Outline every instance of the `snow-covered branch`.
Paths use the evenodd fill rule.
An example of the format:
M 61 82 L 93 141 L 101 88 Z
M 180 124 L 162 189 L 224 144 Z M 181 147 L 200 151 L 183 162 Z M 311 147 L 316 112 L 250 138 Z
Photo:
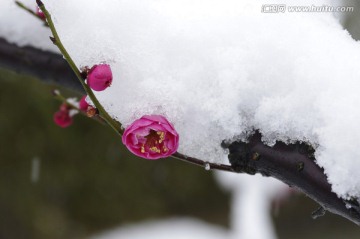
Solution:
M 273 147 L 266 146 L 261 140 L 261 135 L 257 133 L 250 139 L 248 143 L 239 142 L 235 142 L 227 146 L 230 152 L 229 158 L 233 168 L 226 171 L 232 171 L 251 174 L 260 173 L 265 176 L 270 176 L 278 179 L 300 190 L 317 202 L 326 210 L 342 216 L 358 224 L 360 223 L 360 216 L 358 204 L 354 201 L 344 201 L 331 191 L 331 186 L 328 182 L 323 170 L 314 161 L 312 149 L 305 144 L 298 144 L 286 145 L 283 143 L 278 143 Z M 55 83 L 78 91 L 82 91 L 81 86 L 75 78 L 74 74 L 59 54 L 44 51 L 29 47 L 19 47 L 9 43 L 4 39 L 0 39 L 0 66 L 24 74 L 30 74 L 38 78 L 47 83 Z
M 268 176 L 276 178 L 293 187 L 301 191 L 321 205 L 321 207 L 312 214 L 314 218 L 321 216 L 327 211 L 340 215 L 350 220 L 359 225 L 360 223 L 360 210 L 358 202 L 354 200 L 345 201 L 332 192 L 331 188 L 323 169 L 318 166 L 315 162 L 314 151 L 311 147 L 304 143 L 299 143 L 287 145 L 281 142 L 277 142 L 273 147 L 266 146 L 261 140 L 261 134 L 255 133 L 247 143 L 243 142 L 235 142 L 229 145 L 223 146 L 229 148 L 229 160 L 236 172 L 242 173 L 253 174 L 259 173 L 264 176 Z
M 335 193 L 331 192 L 331 185 L 329 184 L 323 171 L 314 161 L 312 157 L 312 151 L 305 144 L 287 145 L 278 142 L 274 147 L 265 146 L 261 141 L 260 134 L 255 134 L 248 143 L 236 142 L 228 146 L 230 151 L 229 158 L 234 170 L 233 171 L 251 174 L 260 173 L 265 176 L 270 176 L 278 179 L 300 190 L 319 203 L 324 209 L 344 217 L 358 224 L 360 223 L 360 212 L 358 206 L 345 201 L 337 197 Z M 48 83 L 55 83 L 75 90 L 82 91 L 81 86 L 75 78 L 72 72 L 60 55 L 54 53 L 43 51 L 30 47 L 19 47 L 9 43 L 3 39 L 0 39 L 0 66 L 20 73 L 33 75 Z
M 295 13 L 291 11 L 276 17 L 263 13 L 264 5 L 250 1 L 229 0 L 225 5 L 223 1 L 187 1 L 144 1 L 140 8 L 138 3 L 125 1 L 89 4 L 85 1 L 65 1 L 61 3 L 50 1 L 45 1 L 56 22 L 51 28 L 54 34 L 55 24 L 63 43 L 54 35 L 54 41 L 79 77 L 81 67 L 103 63 L 110 64 L 115 79 L 109 91 L 94 94 L 104 108 L 108 120 L 116 119 L 126 127 L 144 115 L 162 115 L 171 121 L 181 137 L 177 157 L 207 168 L 273 176 L 299 189 L 321 204 L 324 209 L 316 211 L 315 217 L 327 210 L 341 215 L 359 224 L 360 177 L 356 177 L 360 168 L 358 145 L 360 134 L 359 124 L 360 112 L 356 102 L 360 102 L 358 81 L 360 74 L 357 66 L 360 54 L 360 45 L 352 39 L 330 12 L 325 14 L 303 12 Z M 52 82 L 80 90 L 80 84 L 60 55 L 42 51 L 29 47 L 20 48 L 1 39 L 0 44 L 0 65 L 18 72 L 35 75 L 45 81 Z M 16 19 L 21 23 L 15 27 L 5 23 L 0 29 L 1 35 L 11 42 L 51 50 L 54 45 L 42 43 L 49 29 L 39 28 L 36 34 L 27 37 L 23 30 L 37 25 L 19 12 Z M 224 152 L 220 146 L 222 140 L 240 139 L 245 140 L 248 131 L 256 128 L 263 135 L 255 134 L 248 143 L 234 143 L 229 146 L 231 167 L 224 160 Z M 291 142 L 304 141 L 316 148 L 316 160 L 312 149 L 303 144 L 287 145 L 281 142 L 270 148 L 276 141 Z M 4 19 L 15 19 L 10 10 L 0 15 Z M 12 8 L 5 1 L 1 9 Z

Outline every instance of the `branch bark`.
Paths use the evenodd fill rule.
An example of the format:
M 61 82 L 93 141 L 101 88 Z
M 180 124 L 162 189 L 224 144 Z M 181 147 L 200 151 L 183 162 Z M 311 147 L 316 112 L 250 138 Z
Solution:
M 259 173 L 264 176 L 268 176 L 276 178 L 289 185 L 301 191 L 321 205 L 321 207 L 313 213 L 313 219 L 322 216 L 327 211 L 337 214 L 350 220 L 360 226 L 360 212 L 359 203 L 355 200 L 346 201 L 340 198 L 331 191 L 331 186 L 328 182 L 323 170 L 315 162 L 314 151 L 311 147 L 304 143 L 300 143 L 287 145 L 281 142 L 277 142 L 273 147 L 265 146 L 261 140 L 261 134 L 257 132 L 250 137 L 247 143 L 243 142 L 234 142 L 229 145 L 223 145 L 230 150 L 228 157 L 231 164 L 235 171 L 239 173 L 246 173 L 251 175 Z
M 235 142 L 229 145 L 222 145 L 229 149 L 229 160 L 232 166 L 209 164 L 209 169 L 214 169 L 234 172 L 251 174 L 260 173 L 265 176 L 270 176 L 279 179 L 290 186 L 298 189 L 320 204 L 321 208 L 314 213 L 314 218 L 323 214 L 326 210 L 346 218 L 360 225 L 360 208 L 357 200 L 345 201 L 337 197 L 337 195 L 331 191 L 331 186 L 328 182 L 326 176 L 321 168 L 315 163 L 312 149 L 305 144 L 295 144 L 289 145 L 279 142 L 273 147 L 266 146 L 261 141 L 261 134 L 255 133 L 247 143 L 243 142 Z M 61 55 L 44 51 L 30 47 L 19 47 L 6 41 L 5 39 L 0 38 L 0 67 L 6 68 L 21 74 L 28 74 L 36 77 L 47 83 L 56 84 L 84 93 L 82 87 L 75 75 Z M 204 167 L 204 162 L 195 159 L 191 161 L 197 165 Z M 181 154 L 174 157 L 183 158 Z
M 61 55 L 54 53 L 44 51 L 31 47 L 19 47 L 4 40 L 6 39 L 0 38 L 0 67 L 9 69 L 17 73 L 30 75 L 38 78 L 47 83 L 60 85 L 77 91 L 82 93 L 83 89 L 73 72 Z

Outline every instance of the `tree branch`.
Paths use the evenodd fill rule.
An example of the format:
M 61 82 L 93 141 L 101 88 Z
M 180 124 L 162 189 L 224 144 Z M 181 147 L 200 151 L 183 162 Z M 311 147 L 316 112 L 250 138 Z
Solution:
M 210 169 L 214 169 L 233 172 L 253 174 L 260 173 L 265 176 L 270 176 L 279 179 L 290 186 L 298 189 L 320 204 L 324 210 L 320 209 L 313 214 L 314 218 L 323 214 L 325 209 L 326 210 L 344 217 L 360 225 L 360 209 L 357 200 L 347 201 L 338 198 L 336 194 L 331 192 L 331 186 L 328 182 L 323 170 L 314 162 L 313 151 L 305 144 L 297 144 L 287 145 L 279 142 L 273 147 L 266 146 L 261 141 L 261 134 L 255 133 L 247 143 L 241 142 L 235 142 L 229 145 L 222 145 L 230 149 L 229 158 L 231 166 L 223 165 L 211 164 L 179 154 L 174 155 L 174 157 L 191 162 L 197 165 Z M 54 83 L 83 93 L 82 87 L 75 75 L 61 55 L 44 51 L 30 47 L 19 47 L 0 38 L 0 67 L 6 68 L 22 74 L 28 74 L 36 77 L 47 83 Z
M 32 47 L 19 47 L 6 41 L 6 40 L 0 37 L 0 67 L 9 69 L 18 73 L 30 75 L 38 78 L 45 82 L 60 85 L 77 91 L 82 93 L 83 91 L 82 87 L 75 75 L 60 54 L 57 54 L 40 50 Z
M 254 174 L 259 173 L 265 176 L 270 176 L 278 179 L 292 187 L 301 191 L 321 205 L 322 208 L 316 210 L 313 214 L 313 219 L 323 215 L 327 211 L 337 214 L 350 220 L 360 226 L 360 209 L 357 200 L 346 201 L 339 198 L 336 194 L 331 191 L 331 186 L 328 182 L 323 170 L 315 163 L 314 150 L 308 145 L 304 143 L 300 143 L 287 145 L 279 141 L 272 147 L 264 145 L 261 140 L 261 134 L 257 132 L 246 142 L 235 142 L 229 145 L 223 145 L 229 149 L 228 159 L 236 172 L 241 173 Z

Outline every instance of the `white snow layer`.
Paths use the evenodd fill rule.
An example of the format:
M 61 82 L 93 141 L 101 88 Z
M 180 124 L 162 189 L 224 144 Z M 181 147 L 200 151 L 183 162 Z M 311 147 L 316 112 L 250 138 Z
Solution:
M 29 45 L 42 49 L 47 50 L 58 52 L 57 48 L 55 47 L 49 39 L 49 30 L 41 21 L 17 6 L 16 7 L 15 0 L 0 0 L 0 37 L 3 37 L 9 41 L 9 42 L 16 43 L 20 46 L 24 46 Z M 35 0 L 18 0 L 25 4 L 30 10 L 36 11 L 36 4 Z
M 180 151 L 184 154 L 213 162 L 222 163 L 224 152 L 220 146 L 221 141 L 244 137 L 245 133 L 254 129 L 260 130 L 266 143 L 272 144 L 277 140 L 289 142 L 299 140 L 306 141 L 318 146 L 317 151 L 317 163 L 324 168 L 333 189 L 338 195 L 346 198 L 350 196 L 360 197 L 360 152 L 358 148 L 360 144 L 360 109 L 357 104 L 360 100 L 360 45 L 350 37 L 331 13 L 282 13 L 274 14 L 261 12 L 262 5 L 272 3 L 276 1 L 230 0 L 109 0 L 98 1 L 77 0 L 43 0 L 54 17 L 56 26 L 65 45 L 79 66 L 92 65 L 104 61 L 110 64 L 113 70 L 114 79 L 112 87 L 96 95 L 112 116 L 127 126 L 134 120 L 146 114 L 160 114 L 166 116 L 174 125 L 180 135 Z M 0 9 L 0 34 L 20 44 L 31 43 L 44 47 L 39 35 L 44 36 L 40 23 L 23 12 L 21 16 L 19 11 L 10 6 L 4 15 Z M 285 0 L 280 3 L 292 6 L 331 5 L 330 1 Z M 8 22 L 13 13 L 17 16 L 10 26 L 3 23 Z M 7 0 L 0 3 L 1 10 L 9 4 Z

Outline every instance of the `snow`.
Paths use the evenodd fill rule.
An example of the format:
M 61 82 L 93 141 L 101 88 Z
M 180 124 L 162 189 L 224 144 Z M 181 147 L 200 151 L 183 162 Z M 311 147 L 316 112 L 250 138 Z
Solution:
M 358 149 L 360 140 L 360 110 L 356 103 L 360 101 L 360 71 L 358 65 L 360 61 L 360 45 L 344 30 L 332 13 L 261 13 L 261 6 L 277 1 L 229 0 L 107 0 L 99 1 L 43 0 L 54 17 L 55 23 L 64 44 L 79 67 L 104 62 L 109 63 L 113 69 L 114 81 L 112 87 L 105 91 L 96 94 L 100 101 L 112 116 L 127 126 L 136 119 L 147 114 L 160 114 L 166 116 L 174 125 L 180 135 L 180 152 L 190 156 L 217 163 L 228 163 L 223 160 L 225 153 L 219 144 L 224 140 L 244 139 L 246 135 L 254 129 L 260 129 L 264 141 L 271 146 L 277 140 L 292 142 L 299 140 L 308 142 L 317 147 L 317 163 L 324 168 L 334 191 L 343 198 L 360 197 L 360 153 Z M 28 44 L 47 49 L 54 47 L 45 42 L 48 34 L 39 21 L 11 5 L 9 0 L 0 2 L 0 12 L 0 35 L 21 45 Z M 276 2 L 291 6 L 332 4 L 328 1 L 293 0 Z M 17 24 L 8 24 L 10 19 L 16 19 Z
M 58 52 L 57 48 L 50 42 L 49 37 L 49 29 L 38 19 L 16 6 L 14 0 L 0 0 L 0 37 L 3 37 L 9 41 L 9 42 L 18 44 L 20 46 L 25 46 L 30 45 L 42 49 L 46 50 L 50 50 L 54 52 Z M 31 9 L 36 10 L 36 5 L 35 0 L 21 0 L 21 2 Z

